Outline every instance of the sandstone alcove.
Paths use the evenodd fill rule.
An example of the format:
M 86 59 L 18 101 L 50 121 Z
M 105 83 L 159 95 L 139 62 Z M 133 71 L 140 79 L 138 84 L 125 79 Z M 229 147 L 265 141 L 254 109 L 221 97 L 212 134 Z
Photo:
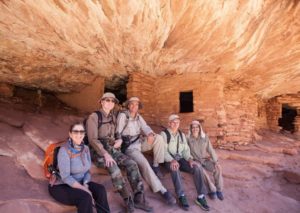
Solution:
M 300 0 L 210 0 L 144 0 L 117 1 L 105 0 L 67 1 L 63 0 L 36 1 L 32 0 L 1 0 L 0 7 L 0 164 L 5 171 L 0 196 L 0 212 L 41 212 L 75 212 L 72 208 L 60 205 L 50 198 L 45 187 L 47 183 L 41 173 L 43 151 L 48 144 L 65 138 L 68 125 L 75 120 L 81 120 L 98 108 L 98 100 L 105 91 L 114 92 L 122 103 L 129 97 L 138 96 L 145 106 L 140 112 L 148 124 L 158 131 L 167 125 L 167 118 L 172 112 L 181 116 L 181 129 L 186 132 L 192 119 L 201 120 L 215 147 L 222 163 L 226 185 L 226 202 L 210 202 L 213 212 L 298 212 L 300 208 L 299 170 L 300 106 Z M 109 199 L 114 200 L 113 212 L 119 212 L 122 208 L 121 202 L 113 191 L 109 178 L 94 168 L 95 178 L 106 185 L 109 190 Z M 150 200 L 157 208 L 157 212 L 182 212 L 177 208 L 169 209 L 147 188 Z M 193 197 L 193 187 L 188 185 L 189 200 Z M 191 211 L 198 212 L 199 208 L 194 204 Z M 167 179 L 164 183 L 172 189 L 171 182 Z M 185 176 L 187 182 L 192 180 Z
M 104 92 L 110 92 L 114 93 L 120 102 L 120 104 L 124 103 L 127 99 L 127 88 L 126 86 L 128 82 L 128 77 L 124 76 L 119 77 L 117 76 L 113 76 L 112 78 L 108 79 L 105 80 Z

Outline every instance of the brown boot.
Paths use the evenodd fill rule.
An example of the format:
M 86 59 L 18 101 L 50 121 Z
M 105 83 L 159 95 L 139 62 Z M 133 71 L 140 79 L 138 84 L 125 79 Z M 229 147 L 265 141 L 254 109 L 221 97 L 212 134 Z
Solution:
M 145 198 L 144 193 L 140 192 L 137 192 L 134 197 L 134 206 L 135 208 L 143 210 L 147 212 L 152 212 L 153 210 L 153 208 L 149 206 L 146 202 Z
M 126 213 L 133 213 L 134 211 L 134 204 L 133 199 L 131 195 L 131 194 L 126 186 L 125 186 L 120 190 L 119 191 L 119 192 L 121 196 L 124 200 L 126 207 Z
M 132 197 L 131 196 L 129 197 L 125 199 L 124 199 L 126 206 L 126 213 L 133 213 L 134 211 L 134 203 Z

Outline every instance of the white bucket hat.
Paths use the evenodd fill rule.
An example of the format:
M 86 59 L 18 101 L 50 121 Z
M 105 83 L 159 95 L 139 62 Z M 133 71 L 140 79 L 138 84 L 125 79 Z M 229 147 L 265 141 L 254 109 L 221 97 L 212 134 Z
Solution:
M 128 110 L 128 107 L 129 103 L 135 101 L 139 103 L 139 109 L 142 109 L 143 107 L 143 105 L 138 97 L 132 97 L 126 101 L 124 105 Z

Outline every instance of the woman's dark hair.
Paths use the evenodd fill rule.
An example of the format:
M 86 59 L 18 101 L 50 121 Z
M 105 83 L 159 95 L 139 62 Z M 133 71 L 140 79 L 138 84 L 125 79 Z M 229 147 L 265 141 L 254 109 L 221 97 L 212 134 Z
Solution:
M 70 126 L 69 131 L 70 132 L 72 132 L 73 128 L 75 127 L 73 126 L 80 125 L 84 128 L 85 131 L 85 127 L 83 123 L 84 122 L 76 122 Z

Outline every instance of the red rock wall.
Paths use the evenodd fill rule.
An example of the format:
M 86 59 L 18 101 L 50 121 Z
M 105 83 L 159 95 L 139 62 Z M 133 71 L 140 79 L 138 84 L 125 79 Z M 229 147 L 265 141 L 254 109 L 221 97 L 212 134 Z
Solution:
M 14 90 L 14 86 L 4 83 L 0 83 L 0 97 L 12 97 L 13 95 Z
M 104 89 L 104 78 L 100 77 L 98 77 L 92 84 L 84 88 L 84 89 L 77 93 L 59 94 L 57 96 L 60 100 L 72 107 L 85 111 L 89 112 L 94 111 L 99 108 L 98 99 L 103 95 Z

